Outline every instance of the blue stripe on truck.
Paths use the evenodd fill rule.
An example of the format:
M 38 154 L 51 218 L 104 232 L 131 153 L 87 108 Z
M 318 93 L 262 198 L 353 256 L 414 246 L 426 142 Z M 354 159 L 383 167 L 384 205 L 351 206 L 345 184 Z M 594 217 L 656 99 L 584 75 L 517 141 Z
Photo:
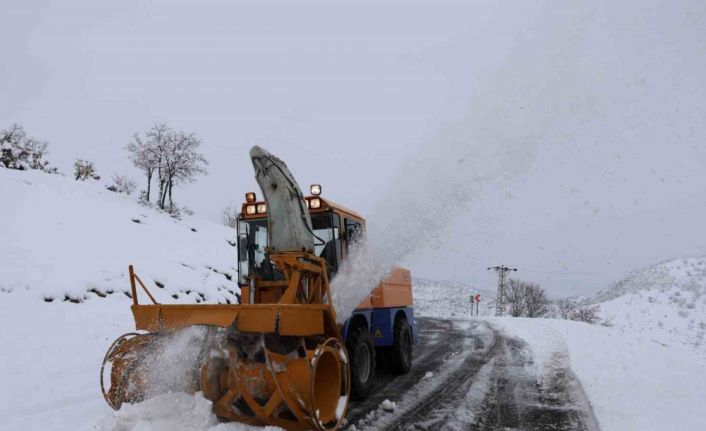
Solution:
M 413 307 L 395 307 L 391 308 L 363 309 L 356 309 L 350 318 L 345 322 L 342 336 L 347 340 L 349 329 L 349 322 L 356 316 L 360 316 L 365 319 L 374 341 L 375 347 L 388 347 L 393 345 L 393 335 L 394 321 L 395 317 L 399 311 L 404 312 L 412 332 L 413 344 L 418 344 L 418 330 L 417 323 L 414 317 Z

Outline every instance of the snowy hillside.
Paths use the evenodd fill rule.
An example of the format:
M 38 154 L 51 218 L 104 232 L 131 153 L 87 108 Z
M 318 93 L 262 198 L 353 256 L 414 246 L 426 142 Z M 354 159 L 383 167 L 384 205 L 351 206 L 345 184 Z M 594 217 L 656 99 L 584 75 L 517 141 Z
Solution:
M 207 302 L 235 302 L 238 289 L 235 278 L 236 249 L 230 245 L 236 236 L 232 229 L 193 217 L 184 216 L 181 221 L 136 203 L 134 198 L 110 192 L 97 182 L 77 182 L 70 178 L 33 171 L 15 171 L 0 169 L 0 200 L 3 204 L 0 214 L 0 324 L 5 329 L 0 335 L 0 378 L 4 389 L 0 391 L 0 430 L 77 430 L 149 429 L 180 430 L 244 430 L 247 426 L 218 424 L 205 399 L 181 394 L 165 395 L 142 406 L 113 413 L 102 398 L 98 384 L 98 374 L 104 354 L 111 342 L 120 335 L 134 330 L 126 266 L 132 263 L 158 301 L 166 303 Z
M 495 293 L 486 290 L 478 289 L 468 284 L 454 282 L 431 280 L 419 278 L 413 278 L 413 290 L 415 305 L 415 311 L 416 315 L 445 318 L 456 317 L 469 317 L 471 313 L 471 296 L 481 294 L 481 300 L 478 312 L 482 316 L 489 316 L 495 313 L 494 303 Z
M 664 262 L 642 270 L 634 271 L 612 288 L 600 292 L 591 298 L 590 302 L 599 304 L 601 308 L 601 315 L 610 321 L 615 328 L 643 335 L 664 346 L 684 345 L 694 349 L 701 355 L 706 356 L 706 258 L 689 258 Z
M 127 268 L 130 263 L 160 302 L 235 302 L 238 289 L 235 278 L 236 266 L 236 249 L 231 245 L 236 235 L 232 229 L 186 215 L 181 221 L 136 203 L 134 198 L 108 191 L 97 182 L 77 182 L 70 178 L 33 171 L 16 171 L 0 169 L 0 202 L 4 203 L 0 216 L 0 259 L 3 263 L 0 279 L 0 291 L 5 292 L 27 289 L 38 299 L 82 301 L 129 291 Z

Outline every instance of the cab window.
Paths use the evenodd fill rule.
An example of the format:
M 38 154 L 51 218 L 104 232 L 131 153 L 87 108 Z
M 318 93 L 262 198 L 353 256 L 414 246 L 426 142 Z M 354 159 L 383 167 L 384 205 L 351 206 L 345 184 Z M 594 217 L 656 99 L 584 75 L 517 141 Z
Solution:
M 345 237 L 346 251 L 348 254 L 351 245 L 358 242 L 362 239 L 363 235 L 362 224 L 359 222 L 348 218 L 344 218 Z

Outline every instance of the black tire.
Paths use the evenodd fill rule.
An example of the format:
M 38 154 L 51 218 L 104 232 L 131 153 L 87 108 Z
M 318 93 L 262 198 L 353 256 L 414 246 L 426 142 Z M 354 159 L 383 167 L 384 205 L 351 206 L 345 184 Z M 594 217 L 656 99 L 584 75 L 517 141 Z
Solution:
M 358 326 L 351 329 L 348 335 L 346 343 L 350 363 L 351 383 L 351 396 L 355 399 L 363 399 L 367 397 L 371 390 L 375 375 L 375 349 L 373 339 L 368 330 L 363 326 Z
M 412 336 L 411 329 L 405 317 L 398 317 L 395 321 L 393 329 L 393 345 L 389 353 L 389 371 L 395 374 L 406 374 L 411 369 L 412 355 Z

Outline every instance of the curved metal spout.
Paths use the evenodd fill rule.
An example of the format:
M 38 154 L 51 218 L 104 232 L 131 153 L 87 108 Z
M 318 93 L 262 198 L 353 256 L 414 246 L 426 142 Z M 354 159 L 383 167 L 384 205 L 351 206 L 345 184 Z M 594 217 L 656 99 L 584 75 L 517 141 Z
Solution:
M 250 151 L 251 160 L 255 171 L 255 177 L 262 191 L 267 206 L 268 220 L 268 242 L 271 249 L 281 252 L 290 251 L 304 251 L 312 253 L 314 249 L 314 236 L 310 217 L 305 203 L 303 194 L 295 179 L 283 161 L 259 146 L 254 146 Z

